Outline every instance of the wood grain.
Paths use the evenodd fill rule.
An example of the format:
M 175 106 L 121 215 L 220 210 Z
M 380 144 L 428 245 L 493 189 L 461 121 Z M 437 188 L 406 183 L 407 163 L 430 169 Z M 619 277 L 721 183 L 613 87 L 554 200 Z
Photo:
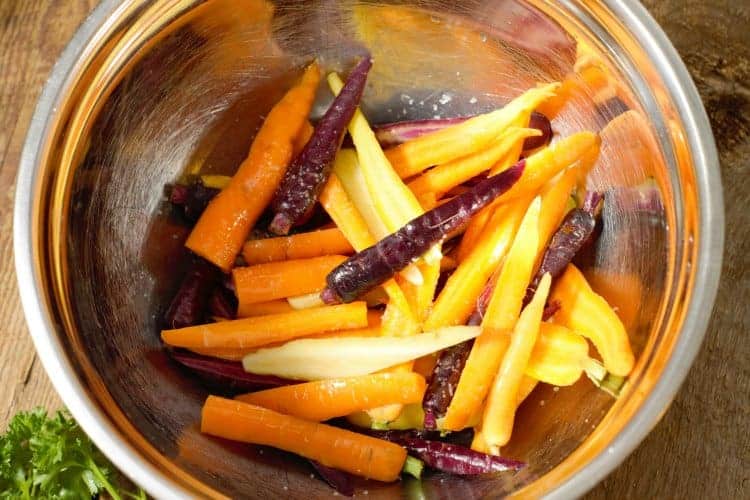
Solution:
M 721 288 L 704 347 L 671 409 L 645 441 L 624 464 L 586 497 L 590 499 L 632 498 L 750 498 L 750 372 L 750 343 L 746 337 L 750 329 L 750 308 L 746 307 L 750 290 L 750 211 L 746 210 L 750 200 L 750 40 L 750 3 L 727 0 L 648 0 L 644 3 L 661 23 L 687 63 L 710 114 L 720 150 L 727 211 L 727 244 Z M 22 144 L 39 92 L 56 58 L 84 17 L 98 3 L 94 0 L 0 0 L 0 187 L 0 306 L 0 381 L 0 430 L 16 411 L 40 405 L 53 409 L 61 405 L 35 355 L 20 308 L 12 259 L 12 212 L 15 178 Z

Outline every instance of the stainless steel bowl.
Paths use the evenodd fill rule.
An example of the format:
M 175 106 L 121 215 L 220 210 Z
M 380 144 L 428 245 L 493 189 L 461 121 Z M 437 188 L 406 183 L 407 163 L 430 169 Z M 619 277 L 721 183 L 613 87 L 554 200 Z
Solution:
M 591 183 L 610 194 L 603 235 L 586 271 L 598 290 L 620 309 L 638 355 L 637 367 L 617 402 L 585 381 L 557 392 L 548 386 L 537 390 L 521 409 L 508 454 L 531 463 L 521 474 L 469 479 L 434 475 L 422 483 L 367 484 L 370 496 L 385 497 L 420 493 L 433 498 L 474 498 L 510 494 L 567 498 L 584 493 L 625 458 L 658 421 L 677 391 L 701 343 L 716 290 L 722 254 L 723 216 L 717 157 L 709 125 L 691 79 L 668 40 L 640 5 L 620 1 L 420 0 L 390 2 L 225 0 L 104 1 L 83 24 L 55 67 L 34 115 L 22 158 L 15 211 L 15 255 L 24 309 L 38 353 L 60 396 L 95 442 L 123 471 L 157 498 L 207 496 L 323 498 L 331 493 L 304 465 L 284 454 L 228 444 L 199 434 L 196 425 L 205 391 L 171 363 L 161 351 L 157 333 L 158 317 L 181 271 L 179 258 L 185 231 L 164 212 L 163 186 L 187 171 L 227 172 L 243 157 L 259 121 L 304 63 L 317 56 L 327 68 L 343 67 L 364 41 L 374 53 L 375 65 L 365 98 L 372 122 L 473 112 L 499 105 L 536 82 L 573 76 L 585 89 L 553 121 L 558 135 L 582 128 L 601 129 L 605 140 Z M 605 80 L 583 75 L 591 64 Z M 321 91 L 319 111 L 329 97 Z

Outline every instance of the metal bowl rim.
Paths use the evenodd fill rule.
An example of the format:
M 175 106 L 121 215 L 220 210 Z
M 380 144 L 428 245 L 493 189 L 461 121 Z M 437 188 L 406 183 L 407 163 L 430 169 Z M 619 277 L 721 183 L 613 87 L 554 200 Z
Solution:
M 573 498 L 584 494 L 620 464 L 646 436 L 664 414 L 682 384 L 703 340 L 711 313 L 719 283 L 724 241 L 724 209 L 718 156 L 709 121 L 696 88 L 683 62 L 663 31 L 642 5 L 636 2 L 621 2 L 617 0 L 601 1 L 638 40 L 655 65 L 680 113 L 692 155 L 700 212 L 699 227 L 701 231 L 692 294 L 677 342 L 659 380 L 638 411 L 610 444 L 608 448 L 548 494 L 548 498 Z M 56 391 L 83 429 L 114 464 L 156 498 L 190 497 L 188 490 L 166 476 L 119 436 L 118 432 L 96 402 L 91 399 L 75 372 L 56 334 L 52 316 L 44 306 L 43 294 L 33 284 L 39 281 L 34 265 L 31 222 L 34 203 L 32 191 L 37 179 L 38 150 L 49 131 L 49 117 L 54 113 L 69 72 L 93 35 L 119 6 L 118 0 L 104 0 L 87 17 L 58 59 L 41 94 L 28 130 L 19 165 L 14 213 L 14 254 L 20 297 L 30 333 L 38 355 Z

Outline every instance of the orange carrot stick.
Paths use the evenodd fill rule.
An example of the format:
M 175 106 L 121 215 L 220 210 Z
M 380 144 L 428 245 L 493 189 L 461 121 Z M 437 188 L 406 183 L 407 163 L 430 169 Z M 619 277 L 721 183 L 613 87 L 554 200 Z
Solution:
M 517 399 L 526 366 L 530 358 L 537 339 L 544 309 L 551 282 L 550 274 L 545 274 L 531 301 L 521 313 L 513 331 L 508 349 L 504 356 L 499 370 L 496 375 L 485 405 L 481 426 L 481 430 L 484 439 L 492 454 L 498 454 L 500 446 L 506 445 L 511 436 L 517 403 Z
M 369 375 L 315 381 L 270 389 L 238 396 L 235 399 L 293 416 L 319 422 L 384 405 L 389 404 L 409 404 L 421 401 L 425 390 L 425 380 L 421 375 L 414 373 L 377 373 Z
M 319 82 L 320 76 L 317 64 L 312 64 L 305 72 L 300 83 L 291 89 L 271 110 L 253 142 L 248 156 L 239 167 L 229 184 L 210 202 L 186 241 L 186 246 L 195 253 L 205 258 L 225 271 L 229 271 L 235 259 L 255 222 L 270 201 L 292 158 L 294 141 L 307 119 Z
M 539 104 L 554 94 L 559 84 L 552 84 L 529 90 L 500 109 L 470 119 L 466 121 L 420 137 L 397 146 L 386 151 L 386 156 L 398 174 L 403 178 L 409 177 L 419 173 L 430 166 L 443 164 L 460 157 L 485 149 L 489 143 L 510 126 L 522 115 L 528 116 Z
M 298 133 L 294 139 L 293 146 L 293 156 L 297 156 L 302 150 L 309 140 L 314 132 L 314 128 L 310 122 L 306 120 L 303 124 L 301 128 Z
M 305 259 L 300 259 L 258 264 L 246 267 L 235 268 L 232 273 L 240 309 L 247 305 L 287 297 L 312 293 L 322 290 L 325 286 L 325 278 L 329 272 L 347 258 L 336 254 Z
M 245 260 L 248 265 L 278 261 L 309 258 L 327 255 L 348 254 L 353 253 L 353 248 L 340 230 L 336 228 L 331 228 L 305 233 L 300 233 L 289 236 L 269 238 L 247 241 L 243 247 L 242 253 Z
M 269 301 L 250 304 L 245 304 L 238 308 L 237 316 L 240 318 L 290 312 L 294 310 L 286 299 L 277 299 Z
M 561 307 L 554 317 L 554 322 L 565 326 L 591 340 L 599 353 L 607 370 L 614 375 L 627 376 L 633 368 L 634 358 L 626 329 L 617 315 L 602 297 L 592 290 L 582 273 L 574 265 L 569 264 L 562 276 L 557 281 L 550 299 L 560 301 Z
M 519 228 L 499 276 L 482 323 L 482 331 L 475 341 L 442 424 L 445 430 L 460 430 L 464 428 L 472 415 L 476 412 L 486 397 L 493 379 L 499 367 L 510 340 L 510 335 L 518 317 L 528 284 L 531 279 L 539 245 L 539 222 L 541 207 L 541 199 L 537 197 L 530 205 Z
M 381 335 L 380 316 L 381 318 L 381 312 L 371 310 L 367 312 L 368 326 L 361 328 L 356 328 L 340 330 L 336 330 L 308 336 L 305 338 L 314 338 L 375 337 Z M 240 361 L 248 354 L 254 350 L 249 348 L 196 348 L 194 347 L 189 349 L 196 353 L 228 360 L 236 361 Z
M 508 155 L 516 144 L 522 144 L 525 138 L 542 134 L 539 130 L 523 128 L 511 127 L 500 135 L 495 143 L 485 149 L 473 154 L 459 158 L 431 169 L 427 171 L 408 184 L 409 188 L 418 196 L 428 193 L 434 193 L 440 196 L 454 187 L 459 185 L 488 170 Z
M 301 310 L 285 313 L 254 317 L 162 331 L 161 336 L 164 342 L 175 347 L 196 348 L 245 348 L 249 349 L 302 337 L 338 330 L 368 327 L 366 302 L 352 302 L 354 303 Z
M 209 395 L 202 410 L 201 421 L 201 432 L 223 438 L 247 443 L 271 446 L 300 455 L 328 466 L 361 476 L 381 481 L 394 481 L 398 478 L 406 459 L 406 450 L 397 444 L 319 423 L 308 421 L 249 404 Z

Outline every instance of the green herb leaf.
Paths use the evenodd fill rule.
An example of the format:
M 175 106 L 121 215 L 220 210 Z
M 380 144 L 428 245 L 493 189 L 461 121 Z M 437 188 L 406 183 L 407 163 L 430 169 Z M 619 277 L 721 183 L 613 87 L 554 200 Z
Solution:
M 0 499 L 34 499 L 38 498 L 53 499 L 87 499 L 103 493 L 114 500 L 118 500 L 125 496 L 136 498 L 146 498 L 142 490 L 135 493 L 120 492 L 116 485 L 117 474 L 111 465 L 67 412 L 61 411 L 49 417 L 44 409 L 39 408 L 29 412 L 18 413 L 10 422 L 6 433 L 0 437 Z

